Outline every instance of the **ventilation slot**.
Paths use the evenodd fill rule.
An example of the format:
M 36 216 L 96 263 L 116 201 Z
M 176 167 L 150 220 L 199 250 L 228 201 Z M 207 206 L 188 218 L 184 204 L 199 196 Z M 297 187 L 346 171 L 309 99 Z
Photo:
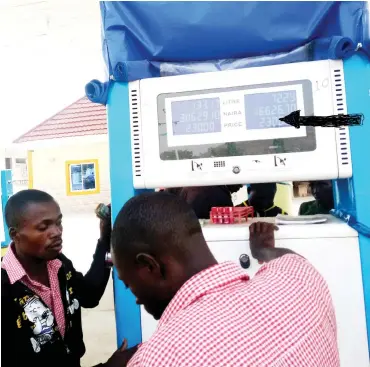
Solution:
M 346 113 L 346 104 L 344 88 L 344 84 L 343 71 L 339 69 L 335 69 L 333 72 L 334 88 L 334 97 L 335 113 L 339 115 Z M 347 127 L 342 127 L 337 129 L 336 130 L 336 136 L 339 148 L 339 163 L 345 166 L 350 164 L 349 134 Z
M 134 175 L 137 177 L 142 177 L 142 171 L 141 148 L 141 143 L 140 134 L 141 136 L 140 115 L 139 105 L 138 90 L 130 90 L 130 106 L 131 118 L 132 150 L 132 155 L 133 153 L 132 162 Z
M 214 161 L 214 167 L 217 168 L 221 168 L 225 167 L 226 164 L 225 161 Z
M 338 115 L 344 114 L 343 92 L 343 86 L 344 88 L 343 81 L 343 77 L 342 70 L 338 69 L 336 69 L 335 68 L 333 77 L 334 81 L 335 95 L 335 101 L 336 111 Z
M 344 128 L 339 128 L 337 134 L 337 139 L 339 143 L 340 150 L 339 153 L 340 157 L 339 157 L 341 165 L 348 165 L 350 160 L 349 148 L 348 143 L 349 136 L 348 135 L 348 130 L 345 126 Z

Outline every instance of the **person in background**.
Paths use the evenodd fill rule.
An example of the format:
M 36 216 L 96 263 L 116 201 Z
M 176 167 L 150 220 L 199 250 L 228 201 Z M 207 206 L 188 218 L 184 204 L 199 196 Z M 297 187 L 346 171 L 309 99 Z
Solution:
M 238 207 L 247 206 L 253 206 L 256 216 L 261 217 L 274 217 L 280 214 L 286 215 L 287 213 L 279 207 L 274 204 L 274 199 L 277 191 L 277 187 L 276 183 L 263 183 L 259 184 L 253 184 L 249 185 L 248 190 L 248 200 L 238 205 Z
M 190 204 L 198 218 L 199 219 L 209 219 L 212 207 L 233 207 L 232 194 L 240 190 L 243 185 L 224 185 L 222 186 L 215 186 L 193 187 L 186 187 L 182 189 L 179 195 L 182 198 L 189 204 Z
M 329 214 L 330 210 L 334 208 L 334 201 L 332 183 L 331 181 L 315 181 L 310 183 L 311 190 L 313 197 L 314 195 L 315 200 L 307 202 L 301 204 L 299 211 L 299 215 L 308 215 L 325 214 Z
M 260 222 L 250 225 L 250 247 L 252 256 L 264 264 L 251 280 L 246 273 L 238 264 L 232 262 L 218 263 L 206 243 L 199 221 L 191 207 L 178 197 L 161 192 L 143 194 L 130 199 L 120 211 L 114 224 L 112 235 L 112 257 L 119 277 L 132 292 L 138 303 L 159 322 L 156 331 L 148 341 L 140 345 L 134 355 L 135 348 L 116 352 L 116 356 L 122 358 L 120 366 L 139 367 L 172 367 L 193 366 L 197 367 L 244 366 L 302 366 L 339 367 L 335 313 L 328 287 L 324 279 L 309 262 L 289 249 L 275 248 L 274 232 L 277 228 L 272 224 Z
M 85 351 L 81 321 L 81 307 L 88 308 L 96 307 L 104 293 L 110 274 L 110 269 L 105 266 L 105 255 L 110 250 L 111 220 L 100 221 L 100 236 L 91 266 L 85 276 L 75 270 L 72 263 L 62 252 L 62 215 L 59 206 L 53 198 L 45 192 L 37 190 L 25 190 L 17 193 L 8 200 L 5 210 L 5 218 L 12 242 L 2 262 L 1 277 L 2 288 L 1 315 L 1 350 L 2 366 L 73 367 L 80 367 L 80 360 Z M 77 243 L 76 246 L 85 246 Z

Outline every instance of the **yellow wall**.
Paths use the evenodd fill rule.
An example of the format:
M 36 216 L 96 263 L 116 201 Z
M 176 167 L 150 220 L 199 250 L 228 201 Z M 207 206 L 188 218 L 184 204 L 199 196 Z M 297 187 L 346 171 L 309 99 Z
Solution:
M 110 202 L 109 158 L 108 146 L 108 142 L 95 142 L 86 144 L 58 146 L 54 148 L 42 148 L 34 149 L 32 156 L 32 166 L 33 188 L 45 191 L 52 195 L 60 205 L 63 213 L 69 212 L 76 213 L 93 211 L 100 202 L 106 203 Z M 66 168 L 66 162 L 69 161 L 91 160 L 94 159 L 98 160 L 99 169 L 98 169 L 100 189 L 98 193 L 94 194 L 71 196 L 67 195 Z
M 33 151 L 29 150 L 27 153 L 27 161 L 28 179 L 28 188 L 31 189 L 33 188 Z

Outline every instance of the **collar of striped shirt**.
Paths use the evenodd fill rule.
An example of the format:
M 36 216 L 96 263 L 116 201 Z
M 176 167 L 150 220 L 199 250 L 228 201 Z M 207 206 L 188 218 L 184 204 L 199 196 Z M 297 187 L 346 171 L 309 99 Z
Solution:
M 2 263 L 2 268 L 6 270 L 9 278 L 10 283 L 13 284 L 19 281 L 24 281 L 27 283 L 34 284 L 35 282 L 30 278 L 21 264 L 15 255 L 14 244 L 12 243 L 9 247 L 7 252 L 4 257 Z M 47 262 L 48 272 L 57 276 L 59 270 L 62 264 L 59 259 L 55 259 Z

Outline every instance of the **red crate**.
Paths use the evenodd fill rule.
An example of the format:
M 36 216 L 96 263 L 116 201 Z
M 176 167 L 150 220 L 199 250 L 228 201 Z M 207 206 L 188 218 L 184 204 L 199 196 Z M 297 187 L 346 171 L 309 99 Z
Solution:
M 210 219 L 211 223 L 218 224 L 226 224 L 241 223 L 245 219 L 247 222 L 248 217 L 254 218 L 254 211 L 253 207 L 212 207 L 210 214 Z

